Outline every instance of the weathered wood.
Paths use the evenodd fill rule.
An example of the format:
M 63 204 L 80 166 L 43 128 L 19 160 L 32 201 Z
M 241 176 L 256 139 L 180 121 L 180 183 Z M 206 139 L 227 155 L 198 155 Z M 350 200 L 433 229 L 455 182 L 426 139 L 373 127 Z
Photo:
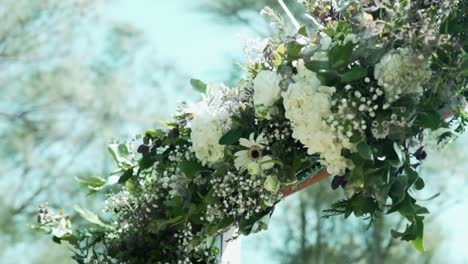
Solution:
M 299 191 L 308 187 L 320 181 L 325 179 L 330 176 L 326 169 L 324 169 L 316 174 L 316 175 L 309 177 L 308 179 L 297 184 L 288 186 L 282 190 L 282 194 L 283 198 L 284 198 Z

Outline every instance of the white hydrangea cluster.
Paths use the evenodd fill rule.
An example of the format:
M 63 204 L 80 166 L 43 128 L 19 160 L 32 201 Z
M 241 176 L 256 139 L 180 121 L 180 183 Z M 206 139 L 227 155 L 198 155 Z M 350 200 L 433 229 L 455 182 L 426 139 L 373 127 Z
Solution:
M 322 158 L 322 163 L 326 166 L 329 173 L 339 175 L 344 174 L 346 168 L 350 167 L 350 162 L 341 155 L 343 145 L 324 120 L 331 115 L 331 97 L 335 91 L 334 87 L 323 86 L 315 73 L 305 68 L 302 61 L 297 64 L 298 73 L 294 78 L 295 83 L 291 83 L 287 91 L 282 93 L 286 114 L 286 118 L 290 120 L 293 131 L 292 136 L 306 146 L 309 154 L 320 153 Z
M 224 146 L 219 144 L 218 142 L 226 130 L 230 121 L 230 117 L 227 113 L 218 111 L 212 107 L 209 106 L 206 101 L 202 101 L 194 112 L 194 117 L 191 122 L 191 131 L 192 149 L 200 162 L 204 165 L 210 165 L 220 160 L 224 157 Z
M 400 48 L 400 49 L 389 52 L 376 64 L 374 71 L 374 76 L 379 85 L 383 87 L 385 93 L 385 97 L 388 102 L 392 102 L 399 99 L 401 95 L 408 94 L 413 94 L 419 96 L 423 94 L 423 84 L 429 80 L 431 76 L 431 72 L 429 68 L 429 62 L 421 55 L 416 55 L 408 48 Z

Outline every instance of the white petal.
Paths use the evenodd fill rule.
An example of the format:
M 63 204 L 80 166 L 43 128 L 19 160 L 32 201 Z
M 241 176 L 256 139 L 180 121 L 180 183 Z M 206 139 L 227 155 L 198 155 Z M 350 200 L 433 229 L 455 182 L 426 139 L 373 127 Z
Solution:
M 267 162 L 269 163 L 262 164 L 261 166 L 263 170 L 265 170 L 273 168 L 275 163 L 271 162 Z M 271 160 L 273 159 L 269 156 L 265 156 L 259 161 L 261 162 Z
M 252 146 L 256 144 L 254 143 L 253 143 L 250 141 L 244 138 L 241 138 L 239 141 L 240 145 L 248 148 L 252 147 Z
M 266 143 L 265 141 L 264 134 L 262 133 L 257 137 L 256 142 L 257 145 L 262 145 Z
M 234 160 L 236 169 L 239 169 L 237 170 L 241 171 L 245 170 L 246 167 L 249 162 L 250 162 L 248 158 L 244 156 L 239 156 L 241 157 L 238 157 Z
M 248 150 L 242 150 L 237 152 L 234 154 L 236 157 L 244 156 L 248 157 Z

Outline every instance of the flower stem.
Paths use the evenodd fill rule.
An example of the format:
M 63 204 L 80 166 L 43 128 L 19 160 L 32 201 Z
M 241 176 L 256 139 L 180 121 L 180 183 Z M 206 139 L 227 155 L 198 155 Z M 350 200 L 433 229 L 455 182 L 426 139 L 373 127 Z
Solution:
M 290 11 L 289 9 L 283 1 L 284 0 L 277 0 L 280 5 L 283 9 L 289 18 L 296 29 L 297 30 L 301 29 L 300 28 L 300 25 L 293 15 Z

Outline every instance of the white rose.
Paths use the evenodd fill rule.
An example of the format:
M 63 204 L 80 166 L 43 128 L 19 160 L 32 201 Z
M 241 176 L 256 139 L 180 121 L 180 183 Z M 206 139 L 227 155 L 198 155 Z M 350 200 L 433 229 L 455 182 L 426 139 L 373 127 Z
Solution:
M 194 113 L 194 117 L 191 123 L 191 133 L 192 147 L 196 157 L 198 158 L 203 165 L 210 165 L 220 160 L 224 157 L 224 146 L 217 143 L 223 134 L 223 126 L 227 121 L 225 116 L 214 110 L 209 108 L 206 104 L 202 103 L 196 113 Z
M 272 175 L 268 176 L 264 183 L 264 188 L 268 191 L 272 193 L 276 193 L 279 189 L 280 185 L 279 186 L 279 182 L 276 176 L 270 176 Z
M 253 99 L 255 105 L 262 105 L 266 107 L 272 107 L 276 101 L 280 98 L 280 94 L 281 90 L 279 84 L 281 80 L 281 76 L 271 71 L 265 71 L 258 72 L 258 74 L 254 80 L 254 94 Z

